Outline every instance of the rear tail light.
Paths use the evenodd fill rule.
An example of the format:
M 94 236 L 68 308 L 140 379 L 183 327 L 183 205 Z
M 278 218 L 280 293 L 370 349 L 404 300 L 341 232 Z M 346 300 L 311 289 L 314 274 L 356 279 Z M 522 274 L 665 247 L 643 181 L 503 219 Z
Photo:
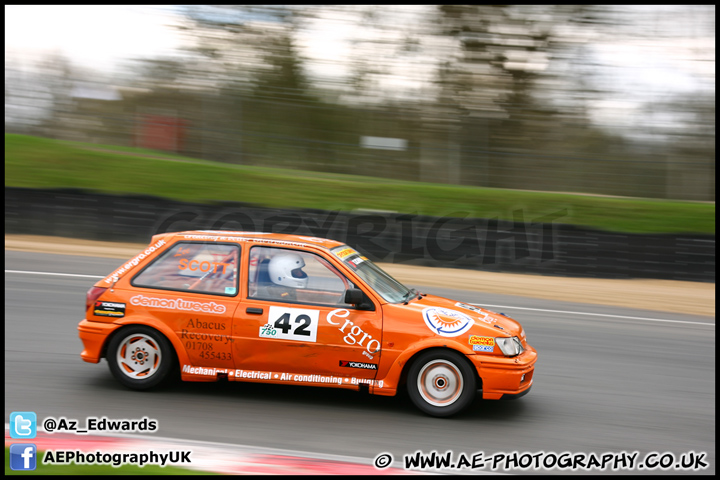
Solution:
M 107 289 L 103 287 L 93 287 L 88 290 L 86 297 L 86 312 L 94 303 Z

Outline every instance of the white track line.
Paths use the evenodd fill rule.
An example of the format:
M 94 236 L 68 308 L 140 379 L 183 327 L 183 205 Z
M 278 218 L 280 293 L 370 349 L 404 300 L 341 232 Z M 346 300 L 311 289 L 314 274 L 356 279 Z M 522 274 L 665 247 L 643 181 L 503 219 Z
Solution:
M 473 303 L 472 305 L 483 307 L 502 308 L 516 309 L 543 312 L 567 314 L 572 315 L 581 315 L 596 316 L 614 318 L 622 318 L 645 321 L 700 325 L 716 327 L 714 323 L 698 322 L 652 318 L 617 315 L 594 313 L 567 311 L 511 306 L 490 305 Z M 43 272 L 25 271 L 11 270 L 5 270 L 5 273 L 11 273 L 30 274 L 63 276 L 93 278 L 105 278 L 105 276 L 74 274 Z
M 25 274 L 48 275 L 64 276 L 75 277 L 96 278 L 101 279 L 106 277 L 104 276 L 91 275 L 77 274 L 59 273 L 45 272 L 23 271 L 11 270 L 5 270 L 5 273 L 16 273 Z
M 597 316 L 615 318 L 623 318 L 646 321 L 666 322 L 673 323 L 690 324 L 710 326 L 715 327 L 715 323 L 698 322 L 652 318 L 617 315 L 595 313 L 581 312 L 567 311 L 543 309 L 523 307 L 511 306 L 490 305 L 473 303 L 472 305 L 483 307 L 504 308 L 556 313 L 578 315 L 582 315 Z

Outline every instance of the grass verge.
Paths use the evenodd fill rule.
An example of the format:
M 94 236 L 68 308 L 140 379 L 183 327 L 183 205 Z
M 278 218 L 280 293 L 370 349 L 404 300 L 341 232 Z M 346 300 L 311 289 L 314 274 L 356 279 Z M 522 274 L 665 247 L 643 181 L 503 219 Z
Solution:
M 21 135 L 5 134 L 5 186 L 31 188 L 78 188 L 114 194 L 147 194 L 191 202 L 234 201 L 281 208 L 307 208 L 345 211 L 359 209 L 371 209 L 424 215 L 493 218 L 531 222 L 554 222 L 591 227 L 609 231 L 640 233 L 715 233 L 715 204 L 707 203 L 606 197 L 583 195 L 509 190 L 392 180 L 359 176 L 224 164 L 131 148 L 83 144 Z

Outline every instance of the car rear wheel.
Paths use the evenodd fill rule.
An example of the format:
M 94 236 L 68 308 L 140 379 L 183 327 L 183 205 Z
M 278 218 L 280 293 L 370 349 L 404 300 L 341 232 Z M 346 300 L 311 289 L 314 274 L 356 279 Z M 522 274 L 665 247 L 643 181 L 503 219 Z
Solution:
M 407 387 L 409 396 L 415 405 L 422 411 L 430 415 L 438 417 L 445 417 L 453 415 L 467 408 L 472 402 L 475 396 L 476 388 L 475 376 L 471 366 L 460 354 L 450 351 L 429 351 L 420 355 L 413 363 L 408 373 Z
M 133 389 L 142 390 L 152 388 L 165 380 L 171 372 L 174 360 L 174 352 L 169 342 L 162 334 L 151 328 L 143 326 L 128 326 L 119 331 L 111 340 L 108 346 L 107 358 L 111 372 L 116 379 L 124 385 Z

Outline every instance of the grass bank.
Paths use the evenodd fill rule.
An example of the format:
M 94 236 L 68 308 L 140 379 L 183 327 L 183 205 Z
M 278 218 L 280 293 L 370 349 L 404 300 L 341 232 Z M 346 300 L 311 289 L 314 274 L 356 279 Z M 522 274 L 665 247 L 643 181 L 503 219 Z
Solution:
M 19 135 L 5 134 L 5 186 L 31 188 L 79 188 L 115 194 L 147 194 L 191 202 L 228 201 L 246 202 L 269 207 L 304 208 L 339 210 L 371 209 L 438 216 L 461 216 L 539 222 L 549 219 L 561 223 L 585 226 L 611 231 L 641 233 L 715 233 L 715 203 L 705 203 L 623 198 L 510 190 L 391 180 L 371 177 L 224 164 L 132 148 L 85 144 Z

